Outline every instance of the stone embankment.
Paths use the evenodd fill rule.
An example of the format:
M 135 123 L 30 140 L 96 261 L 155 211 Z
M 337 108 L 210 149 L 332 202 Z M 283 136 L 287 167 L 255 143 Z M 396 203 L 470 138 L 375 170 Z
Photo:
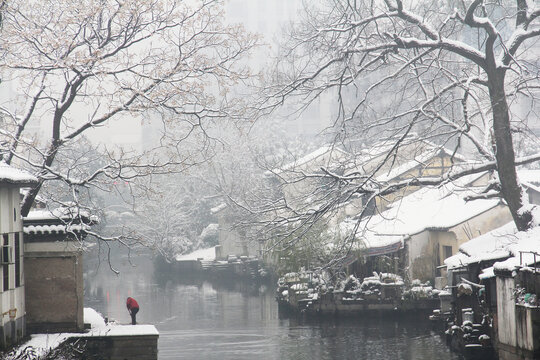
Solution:
M 44 359 L 42 360 L 65 358 L 73 360 L 88 360 L 92 359 L 107 360 L 158 360 L 158 343 L 159 333 L 153 325 L 123 325 L 115 323 L 106 323 L 102 316 L 91 308 L 84 308 L 84 320 L 88 330 L 80 333 L 58 333 L 32 334 L 30 340 L 2 357 L 2 359 Z
M 418 281 L 414 281 L 407 287 L 400 276 L 393 274 L 381 273 L 364 279 L 360 281 L 353 276 L 351 276 L 336 287 L 327 286 L 316 275 L 307 273 L 300 274 L 291 272 L 278 280 L 278 292 L 277 299 L 281 307 L 288 310 L 310 315 L 384 315 L 409 314 L 413 312 L 424 312 L 428 313 L 439 306 L 438 290 L 433 288 L 428 283 L 422 284 Z

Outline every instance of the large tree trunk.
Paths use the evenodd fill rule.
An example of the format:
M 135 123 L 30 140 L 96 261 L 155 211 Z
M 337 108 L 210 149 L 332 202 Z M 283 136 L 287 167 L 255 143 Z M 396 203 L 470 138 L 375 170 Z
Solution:
M 488 72 L 489 91 L 493 115 L 493 132 L 495 143 L 495 153 L 497 164 L 497 169 L 502 189 L 502 193 L 507 203 L 514 221 L 519 230 L 527 230 L 531 225 L 532 216 L 530 211 L 523 211 L 523 205 L 524 205 L 522 189 L 517 180 L 514 149 L 510 125 L 509 110 L 504 87 L 505 70 L 500 68 Z

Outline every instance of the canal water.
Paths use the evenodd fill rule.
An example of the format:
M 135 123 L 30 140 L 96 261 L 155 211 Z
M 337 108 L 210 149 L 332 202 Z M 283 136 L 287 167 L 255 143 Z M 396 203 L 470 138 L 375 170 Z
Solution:
M 138 257 L 130 262 L 125 259 L 115 262 L 121 272 L 119 276 L 114 275 L 106 265 L 89 264 L 85 273 L 85 307 L 92 307 L 110 319 L 122 323 L 129 323 L 130 318 L 125 306 L 126 296 L 134 296 L 142 308 L 137 316 L 139 323 L 154 324 L 160 332 L 159 343 L 159 359 L 228 359 L 287 360 L 322 359 L 416 359 L 460 359 L 457 355 L 449 351 L 441 337 L 432 330 L 429 323 L 421 319 L 410 319 L 406 321 L 387 319 L 368 319 L 362 318 L 310 321 L 282 316 L 278 311 L 274 290 L 271 286 L 216 282 L 192 279 L 176 274 L 156 274 L 151 262 Z

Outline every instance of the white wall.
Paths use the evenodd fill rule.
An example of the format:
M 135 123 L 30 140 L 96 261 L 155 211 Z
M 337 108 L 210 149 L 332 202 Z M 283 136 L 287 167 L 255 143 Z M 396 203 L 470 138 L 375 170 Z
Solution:
M 19 196 L 19 188 L 15 186 L 0 186 L 0 242 L 3 246 L 3 235 L 8 234 L 9 245 L 12 245 L 13 259 L 15 262 L 15 234 L 18 233 L 21 240 L 20 255 L 22 257 L 24 253 L 24 246 L 22 246 L 22 221 L 20 213 Z M 15 264 L 9 264 L 9 290 L 3 292 L 3 266 L 0 266 L 0 312 L 1 316 L 0 325 L 3 326 L 12 320 L 16 320 L 25 316 L 24 285 L 23 277 L 24 273 L 24 263 L 21 259 L 20 270 L 21 282 L 19 287 L 15 288 L 16 282 L 15 275 Z M 15 318 L 10 319 L 8 310 L 16 310 Z M 16 329 L 20 330 L 22 335 L 22 329 Z
M 498 337 L 500 342 L 507 345 L 515 347 L 517 345 L 516 332 L 516 325 L 515 302 L 513 291 L 515 286 L 515 282 L 513 278 L 510 278 L 497 276 L 496 282 L 497 300 Z

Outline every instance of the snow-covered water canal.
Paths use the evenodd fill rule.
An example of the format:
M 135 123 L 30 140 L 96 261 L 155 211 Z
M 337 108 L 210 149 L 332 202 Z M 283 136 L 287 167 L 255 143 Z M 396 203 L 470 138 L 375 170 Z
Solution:
M 259 360 L 282 359 L 298 360 L 305 359 L 438 359 L 458 359 L 457 355 L 450 352 L 442 340 L 425 321 L 402 321 L 367 319 L 343 319 L 332 321 L 300 321 L 296 319 L 280 318 L 273 289 L 263 286 L 248 286 L 237 284 L 217 284 L 204 281 L 187 281 L 157 280 L 149 264 L 140 264 L 133 268 L 121 263 L 122 274 L 118 277 L 112 275 L 104 266 L 95 274 L 87 274 L 85 306 L 93 307 L 104 315 L 121 323 L 128 323 L 130 319 L 125 306 L 126 296 L 135 296 L 141 307 L 138 322 L 155 324 L 160 332 L 159 345 L 159 359 L 255 359 Z

